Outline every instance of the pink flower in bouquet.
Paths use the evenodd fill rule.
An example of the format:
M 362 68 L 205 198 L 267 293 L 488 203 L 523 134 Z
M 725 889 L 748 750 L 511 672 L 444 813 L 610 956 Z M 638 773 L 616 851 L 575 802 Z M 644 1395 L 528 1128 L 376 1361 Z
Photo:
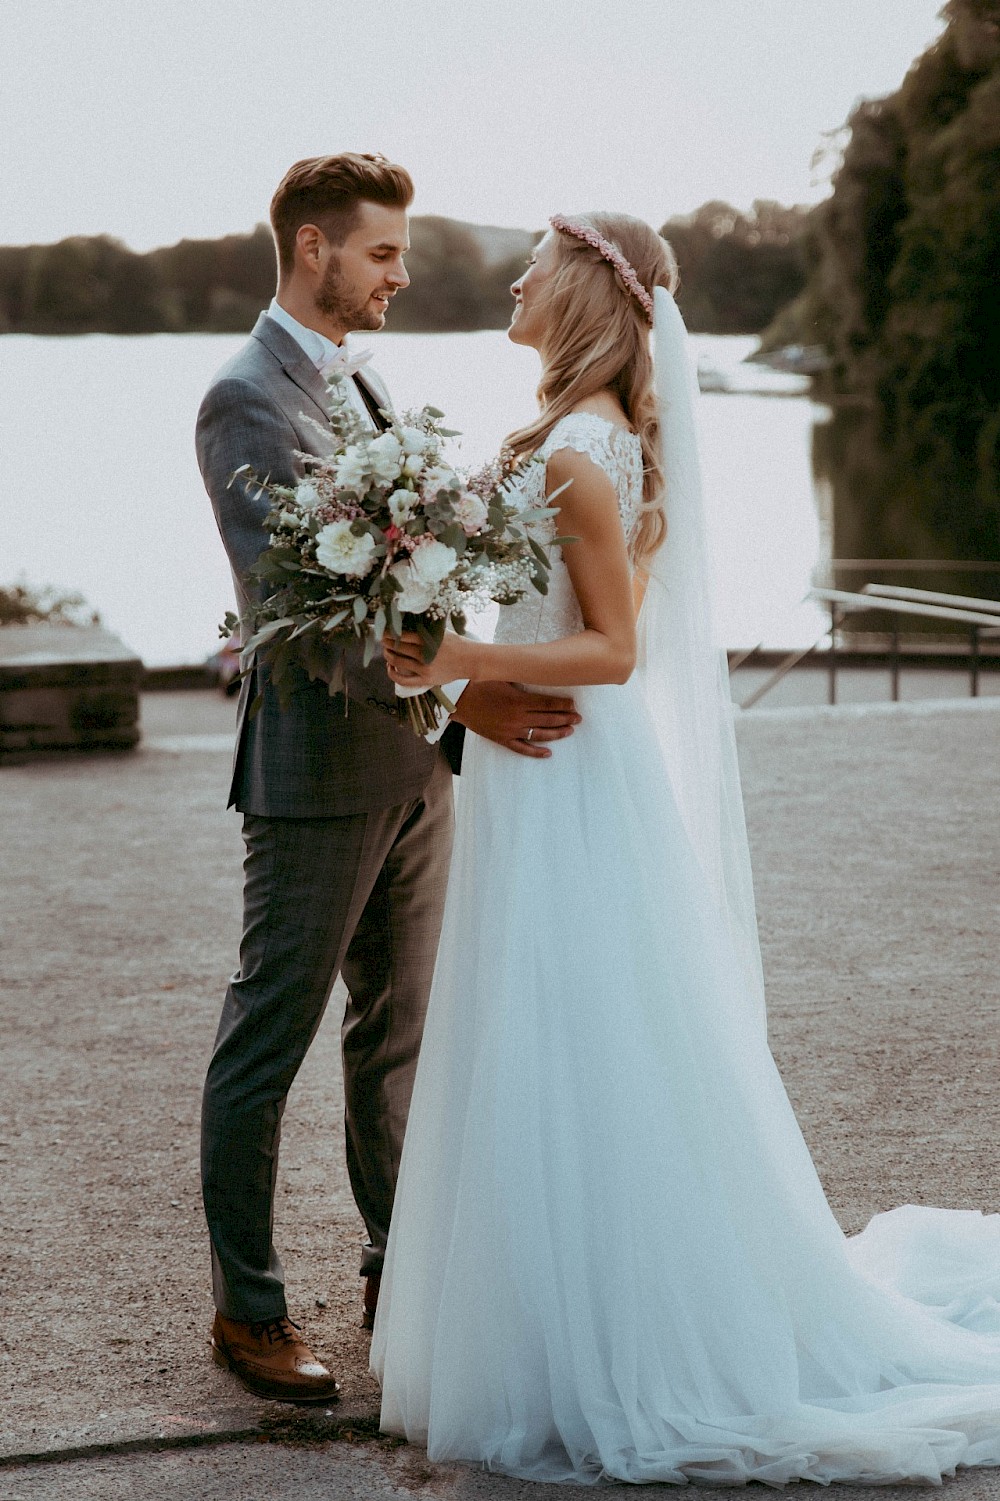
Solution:
M 481 530 L 488 518 L 488 508 L 484 501 L 476 494 L 470 490 L 464 490 L 455 505 L 456 518 L 462 526 L 467 536 L 473 536 Z

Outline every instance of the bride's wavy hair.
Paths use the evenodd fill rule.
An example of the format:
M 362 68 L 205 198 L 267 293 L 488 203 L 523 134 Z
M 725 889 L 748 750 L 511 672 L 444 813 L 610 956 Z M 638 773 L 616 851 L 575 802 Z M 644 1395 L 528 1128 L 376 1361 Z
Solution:
M 536 451 L 559 420 L 583 400 L 607 387 L 615 392 L 643 447 L 643 511 L 631 551 L 637 565 L 654 553 L 666 535 L 666 520 L 663 502 L 664 479 L 659 450 L 659 424 L 647 314 L 610 263 L 593 246 L 565 232 L 555 231 L 555 267 L 541 294 L 548 322 L 540 349 L 542 369 L 537 395 L 541 411 L 538 419 L 508 435 L 503 450 L 512 464 Z M 620 250 L 650 294 L 657 284 L 673 292 L 678 284 L 677 262 L 672 249 L 646 222 L 623 214 L 597 212 L 573 216 L 573 222 L 592 228 Z

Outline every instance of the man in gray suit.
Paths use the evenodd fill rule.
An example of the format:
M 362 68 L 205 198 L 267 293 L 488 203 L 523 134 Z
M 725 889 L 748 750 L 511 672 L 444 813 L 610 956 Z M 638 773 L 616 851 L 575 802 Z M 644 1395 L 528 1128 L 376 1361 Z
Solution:
M 211 1239 L 216 1316 L 212 1332 L 213 1354 L 253 1391 L 279 1400 L 328 1402 L 338 1387 L 287 1317 L 282 1267 L 271 1237 L 280 1127 L 287 1094 L 323 1015 L 335 978 L 343 973 L 349 996 L 342 1027 L 348 1174 L 368 1235 L 362 1258 L 365 1324 L 373 1321 L 397 1171 L 442 917 L 453 829 L 452 784 L 465 726 L 523 755 L 543 756 L 579 722 L 571 700 L 530 694 L 511 684 L 469 685 L 439 746 L 417 739 L 403 717 L 380 655 L 364 668 L 359 651 L 347 651 L 347 701 L 299 671 L 285 710 L 258 665 L 243 683 L 230 800 L 242 813 L 246 854 L 241 967 L 230 983 L 205 1086 L 202 1127 L 203 1194 Z M 324 365 L 342 358 L 345 333 L 382 328 L 390 299 L 406 287 L 407 214 L 414 188 L 406 171 L 378 156 L 347 154 L 298 162 L 284 177 L 270 206 L 279 267 L 278 292 L 244 348 L 217 374 L 201 406 L 197 429 L 198 460 L 232 566 L 241 613 L 254 586 L 246 574 L 269 540 L 262 524 L 269 503 L 233 473 L 244 465 L 278 483 L 293 483 L 303 473 L 295 452 L 322 453 L 323 438 L 305 419 L 327 421 Z M 373 427 L 384 426 L 389 394 L 368 369 L 352 376 L 351 397 Z M 260 693 L 263 705 L 252 719 L 248 707 Z

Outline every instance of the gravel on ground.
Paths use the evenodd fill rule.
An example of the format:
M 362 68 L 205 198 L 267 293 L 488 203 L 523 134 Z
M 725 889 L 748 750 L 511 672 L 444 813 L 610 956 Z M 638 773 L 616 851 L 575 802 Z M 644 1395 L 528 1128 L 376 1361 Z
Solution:
M 0 1497 L 222 1496 L 275 1501 L 306 1495 L 534 1496 L 540 1489 L 430 1466 L 415 1452 L 380 1443 L 317 1445 L 326 1436 L 364 1440 L 377 1423 L 377 1391 L 368 1373 L 357 1267 L 362 1230 L 344 1174 L 337 990 L 286 1111 L 277 1221 L 293 1316 L 342 1379 L 340 1407 L 299 1425 L 281 1407 L 253 1399 L 207 1358 L 211 1300 L 197 1166 L 200 1087 L 239 933 L 239 817 L 224 809 L 233 703 L 198 693 L 150 695 L 144 703 L 145 744 L 137 754 L 35 762 L 0 769 L 3 838 L 0 1021 L 4 1041 L 0 1117 L 1 1392 Z M 849 1232 L 874 1213 L 905 1201 L 1000 1211 L 995 1144 L 1000 1128 L 997 919 L 1000 848 L 1000 701 L 752 711 L 738 723 L 775 1053 L 835 1212 Z M 100 1454 L 101 1448 L 258 1431 L 284 1442 L 157 1454 Z M 1000 1472 L 962 1476 L 961 1501 L 1000 1496 Z M 15 1457 L 83 1450 L 94 1458 L 21 1466 Z

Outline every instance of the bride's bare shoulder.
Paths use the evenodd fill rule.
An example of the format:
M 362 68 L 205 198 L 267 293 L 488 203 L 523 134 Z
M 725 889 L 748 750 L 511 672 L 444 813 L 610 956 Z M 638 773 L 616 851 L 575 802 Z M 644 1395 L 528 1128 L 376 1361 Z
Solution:
M 605 388 L 577 402 L 572 409 L 573 414 L 582 413 L 596 416 L 627 431 L 632 431 L 628 418 L 620 401 L 614 393 Z

